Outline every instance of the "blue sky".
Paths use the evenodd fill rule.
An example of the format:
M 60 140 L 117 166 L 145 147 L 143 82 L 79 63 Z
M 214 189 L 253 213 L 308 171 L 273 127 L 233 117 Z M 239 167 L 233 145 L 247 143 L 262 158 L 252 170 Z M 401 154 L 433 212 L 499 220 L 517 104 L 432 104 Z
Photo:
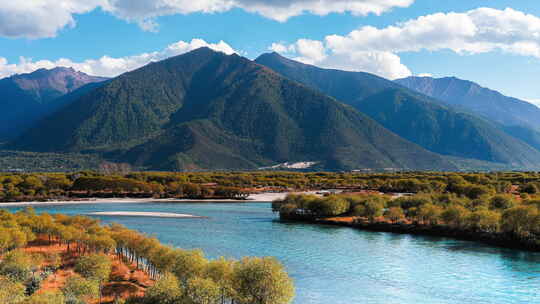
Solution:
M 31 71 L 41 67 L 68 66 L 93 74 L 113 76 L 138 67 L 148 62 L 183 53 L 199 46 L 208 44 L 214 48 L 228 53 L 237 52 L 252 59 L 272 48 L 291 58 L 324 67 L 371 72 L 389 78 L 397 78 L 410 75 L 429 74 L 436 77 L 453 76 L 474 81 L 512 96 L 530 100 L 540 100 L 540 87 L 536 84 L 540 69 L 540 5 L 539 1 L 483 0 L 441 1 L 437 0 L 156 0 L 29 0 L 0 5 L 0 77 Z

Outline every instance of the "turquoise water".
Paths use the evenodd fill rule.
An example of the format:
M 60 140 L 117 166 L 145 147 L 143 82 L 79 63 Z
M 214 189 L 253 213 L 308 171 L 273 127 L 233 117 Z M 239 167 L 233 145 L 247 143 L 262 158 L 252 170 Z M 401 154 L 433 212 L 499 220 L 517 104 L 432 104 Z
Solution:
M 295 304 L 353 304 L 360 303 L 387 304 L 506 303 L 540 303 L 540 254 L 491 247 L 475 243 L 448 239 L 370 232 L 337 227 L 280 223 L 272 213 L 270 204 L 179 204 L 155 203 L 149 204 L 110 204 L 51 206 L 35 208 L 40 212 L 75 214 L 84 214 L 101 211 L 140 211 L 185 213 L 210 217 L 206 219 L 177 219 L 122 217 L 98 217 L 106 222 L 114 221 L 140 231 L 156 235 L 162 242 L 185 248 L 202 248 L 209 257 L 275 256 L 283 262 L 294 279 L 297 290 Z

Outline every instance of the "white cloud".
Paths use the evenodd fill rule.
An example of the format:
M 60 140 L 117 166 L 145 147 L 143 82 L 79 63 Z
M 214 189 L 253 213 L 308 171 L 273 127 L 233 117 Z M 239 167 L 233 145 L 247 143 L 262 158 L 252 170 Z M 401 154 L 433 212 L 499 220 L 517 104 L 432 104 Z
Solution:
M 16 38 L 24 37 L 31 38 L 53 37 L 63 28 L 75 26 L 74 15 L 87 13 L 98 8 L 110 13 L 124 20 L 137 23 L 143 30 L 154 31 L 158 29 L 157 17 L 170 15 L 198 13 L 218 13 L 237 8 L 262 15 L 268 18 L 282 22 L 292 17 L 307 13 L 322 15 L 326 15 L 330 13 L 342 13 L 349 12 L 356 15 L 380 14 L 395 7 L 406 7 L 412 4 L 415 0 L 136 0 L 6 0 L 0 6 L 0 36 Z
M 272 45 L 267 49 L 274 52 L 281 53 L 291 53 L 296 51 L 295 46 L 293 45 L 286 45 L 282 43 L 272 43 Z
M 288 48 L 295 51 L 300 57 L 294 58 L 297 60 L 305 63 L 312 64 L 324 61 L 327 57 L 326 51 L 324 45 L 321 41 L 305 39 L 299 39 L 294 46 Z
M 201 39 L 194 39 L 190 42 L 181 41 L 167 46 L 164 50 L 131 56 L 116 58 L 105 56 L 98 59 L 90 59 L 80 62 L 75 62 L 69 59 L 63 58 L 55 61 L 45 60 L 33 61 L 32 59 L 21 57 L 18 63 L 10 63 L 4 58 L 0 57 L 0 78 L 8 77 L 14 74 L 29 73 L 41 68 L 51 69 L 58 66 L 67 67 L 72 67 L 77 70 L 84 72 L 91 75 L 112 77 L 117 76 L 125 72 L 133 70 L 143 66 L 151 62 L 162 60 L 169 57 L 182 54 L 201 47 L 208 47 L 214 50 L 229 54 L 237 53 L 231 46 L 222 41 L 215 44 L 208 43 Z
M 523 100 L 528 102 L 538 107 L 540 107 L 540 99 L 523 99 Z
M 434 74 L 429 73 L 421 73 L 416 76 L 421 77 L 431 77 L 432 79 L 433 75 Z
M 34 38 L 51 37 L 55 36 L 60 29 L 76 26 L 73 15 L 86 13 L 92 11 L 98 6 L 104 4 L 106 0 L 24 0 L 20 1 L 12 0 L 7 0 L 0 3 L 0 36 L 17 38 L 20 37 Z
M 287 55 L 298 61 L 308 64 L 310 64 L 325 68 L 345 70 L 348 71 L 367 72 L 391 79 L 404 78 L 412 75 L 411 71 L 402 63 L 400 57 L 394 53 L 388 52 L 353 50 L 349 52 L 337 52 L 329 48 L 321 41 L 301 39 L 295 43 L 288 45 L 277 43 L 272 44 L 270 50 Z
M 326 37 L 326 44 L 334 50 L 342 50 L 357 49 L 395 52 L 416 52 L 422 50 L 434 51 L 448 49 L 460 54 L 473 54 L 489 52 L 498 50 L 521 55 L 540 57 L 540 18 L 511 9 L 499 10 L 488 8 L 481 8 L 462 13 L 434 14 L 421 17 L 396 26 L 379 29 L 369 26 L 363 27 L 350 33 L 346 36 L 334 35 Z
M 509 8 L 502 10 L 487 8 L 479 8 L 463 13 L 440 13 L 424 16 L 395 25 L 380 29 L 370 26 L 365 26 L 351 32 L 347 35 L 332 35 L 325 37 L 324 41 L 320 41 L 324 47 L 325 59 L 320 59 L 316 56 L 304 56 L 309 53 L 305 50 L 303 55 L 298 50 L 298 45 L 301 40 L 289 45 L 282 44 L 281 52 L 300 57 L 302 61 L 326 67 L 332 67 L 355 71 L 360 70 L 377 74 L 384 77 L 391 78 L 405 77 L 411 74 L 408 68 L 402 64 L 398 53 L 409 52 L 449 50 L 462 55 L 484 53 L 498 51 L 524 56 L 530 56 L 540 58 L 540 17 L 528 14 Z M 313 52 L 320 53 L 318 48 Z
M 283 22 L 292 17 L 300 15 L 305 13 L 309 13 L 323 16 L 332 13 L 342 13 L 349 12 L 355 15 L 366 15 L 372 13 L 379 15 L 395 7 L 409 7 L 415 0 L 234 0 L 235 6 L 239 7 L 247 11 L 258 13 L 268 18 Z

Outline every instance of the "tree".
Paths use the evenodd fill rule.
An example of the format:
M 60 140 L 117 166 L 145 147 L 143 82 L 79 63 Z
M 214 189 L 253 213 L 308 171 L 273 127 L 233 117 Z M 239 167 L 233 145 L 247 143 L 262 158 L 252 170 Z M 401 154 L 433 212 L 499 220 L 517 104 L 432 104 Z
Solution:
M 465 220 L 467 226 L 475 230 L 487 232 L 497 232 L 500 227 L 500 221 L 501 217 L 499 213 L 494 211 L 486 210 L 479 210 L 470 214 Z
M 235 263 L 234 261 L 227 260 L 222 257 L 216 260 L 210 261 L 206 268 L 204 276 L 211 279 L 219 286 L 221 295 L 221 302 L 224 303 L 226 298 L 230 299 L 234 298 L 235 294 L 233 283 L 233 278 Z
M 465 188 L 465 193 L 464 193 L 467 197 L 471 199 L 475 199 L 479 198 L 484 195 L 493 194 L 493 190 L 490 188 L 486 186 L 480 185 L 470 185 L 466 187 Z
M 533 228 L 531 225 L 536 222 L 536 219 L 539 213 L 538 209 L 533 206 L 519 206 L 506 210 L 502 215 L 502 230 L 505 232 L 511 233 L 520 238 L 527 238 L 530 234 Z
M 21 250 L 15 250 L 8 253 L 0 264 L 0 275 L 7 276 L 12 279 L 19 282 L 25 281 L 30 278 L 32 267 L 33 269 L 34 264 L 32 256 Z
M 70 303 L 80 304 L 84 304 L 96 299 L 99 297 L 99 292 L 100 290 L 98 282 L 93 280 L 88 280 L 78 275 L 74 275 L 69 277 L 65 285 L 62 289 L 67 301 Z
M 442 208 L 436 205 L 430 204 L 426 204 L 419 207 L 418 213 L 418 217 L 421 222 L 430 224 L 431 225 L 435 225 L 437 224 L 439 219 L 442 212 Z
M 182 291 L 179 284 L 177 277 L 170 273 L 166 273 L 152 286 L 148 288 L 145 294 L 144 301 L 146 303 L 152 304 L 153 303 L 168 304 L 172 304 L 177 303 L 182 295 Z
M 515 202 L 513 198 L 510 196 L 496 195 L 490 199 L 490 209 L 497 210 L 503 210 L 511 208 L 515 206 Z
M 101 254 L 95 254 L 91 255 L 80 257 L 75 266 L 75 271 L 83 277 L 87 279 L 94 280 L 101 282 L 108 280 L 111 270 L 111 263 L 110 259 L 106 256 Z
M 109 280 L 112 265 L 110 260 L 107 256 L 100 254 L 93 254 L 95 255 L 84 256 L 79 259 L 75 266 L 75 271 L 83 276 L 84 278 L 98 282 L 99 286 L 99 295 L 101 298 L 101 292 L 103 283 Z
M 389 208 L 384 214 L 385 218 L 389 219 L 390 221 L 394 223 L 402 220 L 406 217 L 405 216 L 403 209 L 399 207 L 391 207 L 393 208 Z
M 25 286 L 21 283 L 13 280 L 7 277 L 0 276 L 0 303 L 11 304 L 15 304 L 22 303 L 25 297 Z
M 201 276 L 208 262 L 208 260 L 204 257 L 204 253 L 200 250 L 179 250 L 175 250 L 174 264 L 172 269 L 172 273 L 175 274 L 183 285 L 186 286 L 188 280 L 194 277 Z
M 335 195 L 333 195 L 322 199 L 318 199 L 313 201 L 309 204 L 309 208 L 312 214 L 322 217 L 326 217 L 337 216 L 347 212 L 350 208 L 350 204 L 347 200 Z
M 213 280 L 197 277 L 188 280 L 186 290 L 187 295 L 193 304 L 216 304 L 220 296 L 220 287 Z
M 291 303 L 295 293 L 292 279 L 286 273 L 283 266 L 274 258 L 245 258 L 236 266 L 234 274 L 234 284 L 237 294 L 235 302 L 243 304 L 286 304 Z
M 539 192 L 538 187 L 536 184 L 532 183 L 528 183 L 521 187 L 521 192 L 531 194 L 535 194 Z
M 470 212 L 466 209 L 463 207 L 459 205 L 452 205 L 447 208 L 443 211 L 441 215 L 441 219 L 448 225 L 455 227 L 462 227 L 465 221 L 465 217 L 466 218 L 469 216 Z

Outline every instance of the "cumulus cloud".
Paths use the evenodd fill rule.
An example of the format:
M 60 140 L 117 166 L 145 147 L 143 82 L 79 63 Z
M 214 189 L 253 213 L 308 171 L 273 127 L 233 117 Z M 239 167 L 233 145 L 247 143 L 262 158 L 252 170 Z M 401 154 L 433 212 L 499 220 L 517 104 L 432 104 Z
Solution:
M 474 54 L 490 52 L 497 50 L 522 55 L 540 57 L 540 17 L 528 14 L 509 8 L 502 10 L 487 8 L 480 8 L 463 13 L 434 14 L 421 17 L 396 26 L 379 29 L 369 26 L 363 27 L 350 33 L 346 36 L 334 35 L 326 37 L 326 42 L 329 47 L 338 50 L 344 50 L 357 49 L 396 52 L 414 52 L 422 50 L 436 51 L 446 49 L 462 54 Z
M 250 12 L 259 14 L 268 18 L 282 22 L 286 21 L 288 18 L 306 13 L 321 15 L 349 12 L 356 15 L 380 14 L 395 7 L 406 7 L 412 4 L 415 0 L 136 0 L 24 0 L 18 1 L 10 0 L 0 5 L 0 36 L 17 38 L 21 37 L 32 38 L 53 37 L 63 28 L 75 26 L 74 15 L 87 13 L 99 8 L 120 18 L 127 21 L 137 23 L 143 30 L 154 31 L 158 29 L 157 17 L 170 15 L 198 13 L 218 13 L 237 8 Z
M 84 72 L 91 75 L 111 77 L 117 76 L 125 72 L 133 70 L 143 66 L 151 62 L 162 60 L 169 57 L 185 53 L 201 47 L 208 47 L 214 50 L 222 52 L 229 55 L 237 52 L 229 45 L 223 41 L 213 44 L 200 39 L 194 39 L 189 42 L 181 41 L 174 43 L 159 51 L 130 56 L 115 58 L 108 56 L 104 56 L 98 59 L 90 59 L 80 62 L 75 62 L 69 59 L 63 58 L 55 61 L 45 60 L 33 61 L 32 59 L 21 57 L 18 63 L 10 63 L 4 58 L 0 57 L 0 78 L 8 77 L 14 74 L 29 73 L 41 68 L 49 69 L 60 66 L 63 67 L 72 67 L 77 70 Z
M 395 7 L 409 7 L 415 0 L 234 0 L 234 5 L 248 11 L 258 13 L 268 18 L 283 22 L 292 17 L 300 15 L 305 13 L 309 13 L 323 16 L 332 13 L 342 13 L 349 12 L 355 15 L 366 15 L 372 13 L 379 15 Z
M 106 0 L 50 0 L 14 1 L 3 1 L 0 5 L 0 36 L 17 38 L 21 37 L 34 38 L 52 37 L 56 35 L 59 30 L 67 27 L 71 27 L 75 26 L 73 15 L 87 13 L 104 4 Z
M 328 47 L 324 42 L 320 41 L 304 39 L 301 39 L 294 43 L 289 45 L 281 43 L 275 43 L 268 49 L 291 57 L 295 60 L 308 64 L 314 65 L 325 68 L 336 69 L 359 72 L 367 72 L 391 79 L 404 78 L 412 75 L 411 71 L 401 62 L 401 58 L 397 55 L 391 52 L 352 50 L 346 52 L 340 51 L 335 51 Z
M 513 54 L 540 58 L 540 17 L 528 14 L 509 8 L 502 10 L 487 8 L 479 8 L 463 13 L 440 13 L 424 16 L 402 23 L 384 28 L 365 26 L 353 31 L 346 35 L 331 35 L 319 42 L 324 45 L 325 59 L 318 56 L 306 56 L 307 52 L 301 53 L 298 48 L 300 40 L 290 45 L 280 44 L 279 50 L 283 53 L 288 53 L 298 56 L 302 61 L 326 67 L 332 67 L 350 70 L 361 70 L 374 73 L 389 78 L 395 78 L 409 76 L 410 72 L 408 68 L 402 64 L 398 53 L 409 52 L 449 50 L 462 55 L 499 51 Z M 313 52 L 320 53 L 318 48 Z

